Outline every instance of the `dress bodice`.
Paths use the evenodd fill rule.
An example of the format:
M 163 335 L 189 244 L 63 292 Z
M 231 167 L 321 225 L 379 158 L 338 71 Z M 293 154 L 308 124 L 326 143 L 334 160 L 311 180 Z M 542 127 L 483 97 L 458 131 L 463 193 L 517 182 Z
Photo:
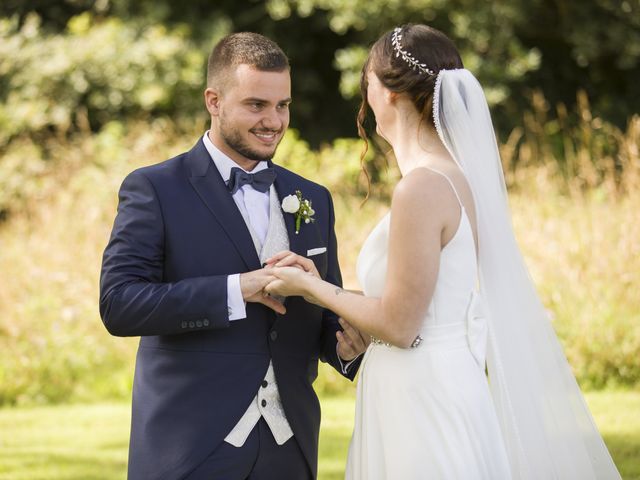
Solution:
M 436 326 L 463 322 L 468 309 L 471 297 L 476 288 L 478 271 L 474 238 L 468 215 L 461 204 L 461 213 L 458 227 L 453 237 L 441 250 L 438 275 L 434 291 L 423 326 Z M 387 213 L 373 230 L 363 245 L 357 261 L 357 275 L 365 295 L 376 297 L 382 296 L 386 280 L 388 260 L 388 245 L 391 214 Z

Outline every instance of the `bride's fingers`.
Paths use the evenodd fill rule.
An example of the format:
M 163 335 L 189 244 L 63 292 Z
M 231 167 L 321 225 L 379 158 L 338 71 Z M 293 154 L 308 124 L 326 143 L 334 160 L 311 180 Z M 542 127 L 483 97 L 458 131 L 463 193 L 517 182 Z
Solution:
M 294 266 L 302 266 L 301 262 L 299 260 L 299 256 L 295 254 L 291 254 L 277 261 L 274 265 L 275 267 Z
M 274 266 L 277 267 L 292 266 L 297 267 L 302 269 L 306 272 L 311 274 L 317 277 L 320 277 L 314 262 L 310 259 L 296 254 L 292 254 L 277 262 Z
M 301 264 L 303 265 L 305 271 L 319 277 L 319 272 L 318 272 L 314 262 L 310 259 L 303 257 L 299 257 L 303 260 L 301 260 Z
M 320 275 L 312 260 L 289 251 L 284 251 L 277 254 L 266 261 L 266 268 L 281 267 L 296 267 L 319 278 L 320 278 Z
M 285 266 L 296 264 L 301 264 L 302 266 L 303 258 L 298 255 L 294 253 L 289 253 L 288 255 L 281 258 L 274 265 L 278 267 Z
M 269 264 L 269 265 L 277 263 L 280 260 L 288 256 L 289 255 L 293 254 L 293 252 L 286 250 L 279 252 L 265 261 L 265 263 Z

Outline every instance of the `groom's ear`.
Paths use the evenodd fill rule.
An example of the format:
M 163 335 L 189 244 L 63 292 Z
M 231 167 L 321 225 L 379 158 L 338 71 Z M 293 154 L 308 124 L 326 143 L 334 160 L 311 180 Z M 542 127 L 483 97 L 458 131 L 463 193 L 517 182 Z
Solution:
M 218 90 L 211 87 L 207 87 L 204 92 L 205 104 L 207 109 L 211 116 L 219 116 L 219 104 L 220 96 Z

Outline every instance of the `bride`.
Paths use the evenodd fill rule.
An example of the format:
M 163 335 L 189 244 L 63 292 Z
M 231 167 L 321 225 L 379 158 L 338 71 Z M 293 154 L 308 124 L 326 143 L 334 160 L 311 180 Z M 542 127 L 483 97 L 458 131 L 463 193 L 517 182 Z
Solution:
M 362 364 L 357 393 L 355 426 L 345 473 L 348 479 L 599 479 L 620 478 L 586 406 L 543 307 L 536 294 L 513 235 L 503 175 L 490 116 L 482 89 L 472 74 L 464 68 L 454 44 L 442 33 L 425 25 L 406 25 L 385 34 L 374 44 L 362 72 L 363 102 L 359 117 L 360 134 L 366 139 L 362 124 L 369 106 L 375 115 L 378 133 L 391 145 L 402 175 L 394 191 L 390 213 L 382 219 L 363 244 L 356 269 L 365 295 L 350 293 L 320 279 L 311 260 L 286 251 L 268 261 L 276 278 L 265 291 L 283 296 L 300 295 L 337 313 L 357 329 L 373 337 Z

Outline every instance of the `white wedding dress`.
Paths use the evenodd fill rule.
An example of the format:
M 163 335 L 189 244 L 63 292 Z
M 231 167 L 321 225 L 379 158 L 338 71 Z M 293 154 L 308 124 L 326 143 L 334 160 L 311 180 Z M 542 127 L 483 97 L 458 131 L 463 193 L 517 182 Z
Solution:
M 507 455 L 485 373 L 485 356 L 487 337 L 487 325 L 482 313 L 481 302 L 476 291 L 478 271 L 474 239 L 469 219 L 451 181 L 445 176 L 456 193 L 461 209 L 459 225 L 454 236 L 441 252 L 438 277 L 432 300 L 420 331 L 423 340 L 416 348 L 404 349 L 373 342 L 366 352 L 361 367 L 357 390 L 355 425 L 348 456 L 345 478 L 353 480 L 482 479 L 497 480 L 511 478 Z M 384 288 L 387 268 L 390 214 L 387 214 L 374 229 L 365 242 L 358 258 L 357 269 L 358 277 L 366 296 L 381 297 Z

